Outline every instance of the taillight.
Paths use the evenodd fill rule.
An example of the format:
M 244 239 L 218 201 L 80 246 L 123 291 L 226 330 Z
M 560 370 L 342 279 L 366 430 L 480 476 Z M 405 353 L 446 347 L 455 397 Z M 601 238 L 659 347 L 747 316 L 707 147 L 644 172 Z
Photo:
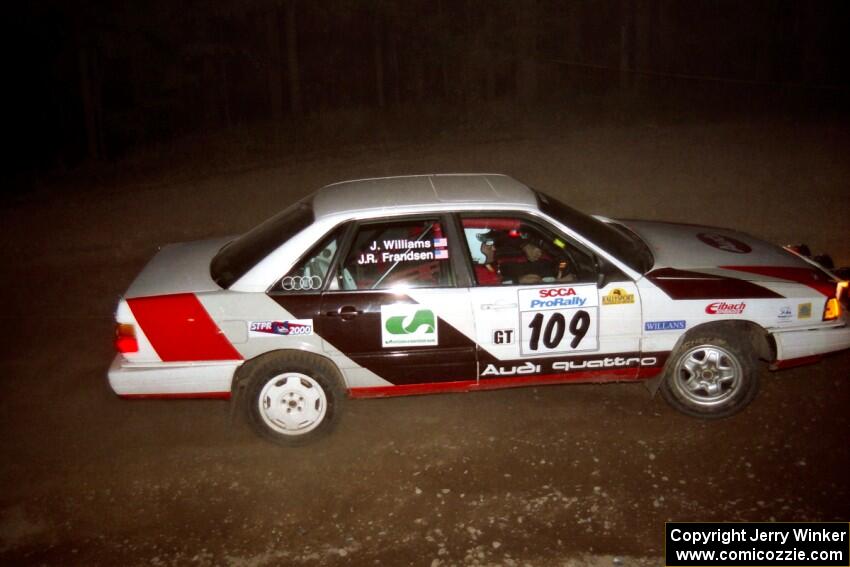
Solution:
M 115 334 L 116 334 L 115 343 L 115 347 L 118 352 L 124 354 L 138 352 L 138 343 L 135 334 L 135 330 L 133 324 L 119 324 L 116 325 Z
M 840 305 L 846 310 L 850 310 L 850 282 L 846 281 L 840 281 L 837 286 L 836 297 Z
M 834 320 L 839 318 L 841 314 L 841 310 L 839 302 L 836 298 L 831 298 L 827 300 L 823 316 L 823 321 L 829 321 Z
M 841 315 L 842 304 L 847 305 L 848 285 L 848 281 L 839 281 L 836 287 L 835 297 L 828 299 L 825 306 L 823 316 L 823 321 L 829 321 L 838 319 Z

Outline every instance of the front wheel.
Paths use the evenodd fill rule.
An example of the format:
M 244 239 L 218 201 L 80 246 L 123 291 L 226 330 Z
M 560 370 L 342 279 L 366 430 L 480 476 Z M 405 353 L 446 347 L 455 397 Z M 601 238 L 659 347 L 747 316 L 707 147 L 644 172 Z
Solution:
M 662 395 L 671 406 L 688 415 L 706 418 L 720 418 L 729 416 L 741 410 L 753 400 L 759 388 L 756 360 L 745 338 L 731 333 L 696 334 L 683 342 L 674 354 L 662 383 Z
M 326 434 L 333 428 L 341 411 L 345 393 L 341 378 L 335 367 L 324 358 L 306 353 L 281 353 L 256 361 L 249 369 L 246 377 L 247 385 L 244 406 L 247 420 L 254 430 L 263 437 L 277 444 L 289 446 L 306 444 Z

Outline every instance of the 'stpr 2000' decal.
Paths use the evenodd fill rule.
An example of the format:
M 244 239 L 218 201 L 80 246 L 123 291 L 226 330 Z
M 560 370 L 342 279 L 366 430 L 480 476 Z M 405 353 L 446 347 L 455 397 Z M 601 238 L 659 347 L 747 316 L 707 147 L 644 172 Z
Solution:
M 437 319 L 433 311 L 416 304 L 381 305 L 381 319 L 382 347 L 434 346 L 438 344 L 438 330 Z
M 289 336 L 302 335 L 313 335 L 313 319 L 293 319 L 295 320 L 273 321 L 253 321 L 249 322 L 249 335 L 253 337 L 259 337 L 273 335 Z

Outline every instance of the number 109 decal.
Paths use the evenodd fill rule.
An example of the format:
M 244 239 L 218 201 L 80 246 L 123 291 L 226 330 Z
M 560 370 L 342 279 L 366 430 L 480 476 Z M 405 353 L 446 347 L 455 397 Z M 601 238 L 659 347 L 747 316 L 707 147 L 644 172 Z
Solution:
M 549 354 L 558 354 L 594 350 L 598 350 L 598 296 L 596 286 L 590 285 L 575 285 L 549 288 L 524 289 L 518 291 L 520 308 L 520 342 L 522 355 Z

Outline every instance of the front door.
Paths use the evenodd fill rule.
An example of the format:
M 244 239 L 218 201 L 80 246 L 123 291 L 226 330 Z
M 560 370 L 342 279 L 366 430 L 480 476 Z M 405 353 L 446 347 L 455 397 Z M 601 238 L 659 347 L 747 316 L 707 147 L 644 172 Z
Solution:
M 369 370 L 386 382 L 383 386 L 421 387 L 423 391 L 458 388 L 476 381 L 475 345 L 471 338 L 474 326 L 468 288 L 456 286 L 455 272 L 452 268 L 452 255 L 460 249 L 445 232 L 443 217 L 432 215 L 358 223 L 348 248 L 341 257 L 332 286 L 323 294 L 320 310 L 320 328 L 329 354 L 342 353 L 361 368 Z M 351 379 L 350 383 L 359 388 L 375 385 Z M 354 377 L 357 368 L 349 372 Z
M 640 343 L 641 329 L 640 300 L 636 285 L 621 274 L 608 275 L 603 287 L 599 287 L 598 260 L 582 246 L 535 219 L 521 217 L 462 215 L 461 224 L 477 285 L 470 289 L 470 298 L 475 319 L 480 388 L 535 383 L 622 380 L 637 378 L 640 366 Z

